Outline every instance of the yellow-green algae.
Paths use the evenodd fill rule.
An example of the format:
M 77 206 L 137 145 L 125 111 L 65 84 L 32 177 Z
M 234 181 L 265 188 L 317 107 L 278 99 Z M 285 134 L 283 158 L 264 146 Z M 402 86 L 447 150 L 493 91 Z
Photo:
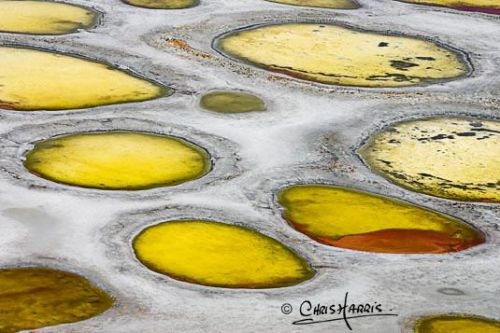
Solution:
M 0 32 L 4 32 L 30 34 L 38 34 L 59 35 L 74 32 L 79 29 L 88 29 L 95 25 L 98 15 L 94 10 L 74 5 L 63 3 L 50 1 L 8 0 L 2 0 L 0 3 L 0 13 L 5 13 L 0 20 Z
M 28 111 L 45 110 L 61 110 L 85 108 L 120 103 L 144 101 L 172 94 L 171 90 L 149 81 L 140 78 L 106 64 L 64 54 L 23 47 L 0 46 L 0 109 Z
M 112 307 L 114 300 L 104 291 L 98 288 L 83 277 L 75 274 L 46 268 L 14 268 L 0 270 L 0 333 L 11 333 L 23 330 L 34 330 L 45 327 L 61 324 L 78 322 L 99 315 Z
M 370 167 L 394 183 L 414 191 L 430 195 L 454 200 L 488 202 L 495 203 L 500 202 L 500 122 L 495 120 L 449 117 L 440 117 L 401 122 L 391 126 L 374 135 L 359 151 L 361 155 Z
M 386 35 L 372 32 L 368 32 L 331 24 L 303 23 L 289 23 L 285 24 L 258 26 L 229 33 L 216 40 L 215 47 L 220 51 L 230 57 L 271 71 L 288 75 L 297 78 L 327 84 L 368 87 L 402 87 L 437 82 L 459 78 L 467 73 L 469 69 L 462 56 L 456 52 L 432 42 L 411 37 Z
M 36 143 L 34 149 L 27 153 L 24 165 L 31 172 L 46 179 L 60 183 L 82 187 L 111 190 L 138 190 L 175 185 L 199 178 L 209 172 L 211 168 L 211 162 L 208 153 L 203 149 L 181 138 L 138 132 L 111 131 L 113 132 L 81 133 L 53 138 Z
M 393 253 L 443 253 L 460 251 L 485 242 L 484 236 L 472 227 L 454 218 L 404 202 L 373 194 L 339 187 L 322 185 L 305 185 L 286 188 L 279 193 L 279 202 L 285 209 L 283 216 L 294 228 L 321 243 L 337 247 L 370 252 Z
M 134 6 L 152 9 L 179 9 L 190 8 L 198 5 L 200 1 L 198 0 L 122 0 L 123 2 Z
M 441 315 L 437 316 L 432 316 L 423 318 L 417 321 L 414 329 L 415 333 L 500 333 L 500 321 L 475 316 L 465 315 Z
M 313 277 L 314 272 L 307 262 L 276 240 L 259 233 L 243 227 L 205 220 L 179 220 L 167 222 L 146 228 L 133 240 L 133 245 L 137 258 L 146 266 L 152 270 L 178 280 L 209 286 L 231 288 L 274 288 L 294 285 Z
M 201 98 L 200 105 L 203 108 L 210 111 L 224 113 L 244 113 L 249 112 L 264 111 L 267 109 L 264 101 L 258 97 L 251 94 L 235 91 L 217 91 L 206 94 Z
M 266 1 L 296 6 L 313 7 L 323 8 L 338 9 L 355 9 L 359 8 L 359 4 L 355 1 L 351 0 L 266 0 Z

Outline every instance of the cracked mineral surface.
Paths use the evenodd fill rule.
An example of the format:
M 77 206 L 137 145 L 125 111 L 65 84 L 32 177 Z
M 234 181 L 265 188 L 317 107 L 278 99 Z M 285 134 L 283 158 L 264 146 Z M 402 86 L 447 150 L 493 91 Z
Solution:
M 467 201 L 500 202 L 500 122 L 491 120 L 476 118 L 463 118 L 443 117 L 408 121 L 390 126 L 381 132 L 374 135 L 366 145 L 359 151 L 372 168 L 397 184 L 418 192 L 445 198 Z

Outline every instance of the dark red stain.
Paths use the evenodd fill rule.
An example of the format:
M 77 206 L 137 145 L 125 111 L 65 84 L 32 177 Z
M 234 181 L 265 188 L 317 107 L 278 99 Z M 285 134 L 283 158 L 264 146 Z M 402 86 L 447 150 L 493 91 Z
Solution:
M 427 6 L 434 6 L 438 7 L 449 8 L 462 11 L 477 12 L 495 15 L 500 15 L 500 8 L 485 7 L 479 6 L 457 5 L 446 5 L 434 4 L 430 2 L 427 2 L 417 3 L 407 0 L 397 0 L 403 2 L 420 5 Z
M 322 81 L 315 78 L 314 78 L 309 75 L 298 72 L 293 70 L 272 66 L 268 66 L 267 69 L 272 72 L 286 75 L 298 79 L 310 81 L 315 81 L 320 82 Z
M 403 229 L 387 229 L 361 234 L 349 235 L 336 239 L 318 236 L 306 233 L 300 228 L 296 229 L 303 232 L 313 239 L 326 245 L 360 251 L 382 253 L 407 254 L 434 254 L 456 252 L 467 249 L 485 242 L 485 238 L 481 233 L 477 232 L 473 238 L 467 239 L 454 237 L 446 233 L 429 230 Z
M 496 15 L 500 15 L 500 8 L 483 7 L 469 6 L 453 6 L 449 8 L 451 8 L 463 11 L 478 12 Z
M 0 101 L 0 109 L 9 110 L 14 110 L 16 109 L 13 104 L 7 103 L 9 102 L 5 102 L 1 100 Z

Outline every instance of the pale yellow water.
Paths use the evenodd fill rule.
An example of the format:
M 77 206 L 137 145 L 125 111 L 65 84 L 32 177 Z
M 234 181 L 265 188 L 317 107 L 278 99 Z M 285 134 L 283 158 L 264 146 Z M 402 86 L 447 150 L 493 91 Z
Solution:
M 199 147 L 184 140 L 172 137 L 136 132 L 104 132 L 102 133 L 83 133 L 59 137 L 42 141 L 36 144 L 33 150 L 27 153 L 24 164 L 32 173 L 53 181 L 65 184 L 83 187 L 114 190 L 136 190 L 175 185 L 199 178 L 209 172 L 211 165 L 209 154 Z
M 468 66 L 464 64 L 460 56 L 455 52 L 431 42 L 410 37 L 392 36 L 368 32 L 364 32 L 336 25 L 306 23 L 261 26 L 232 33 L 221 38 L 216 42 L 216 46 L 220 51 L 233 58 L 276 72 L 302 79 L 328 84 L 370 87 L 399 87 L 430 83 L 457 78 L 468 72 Z
M 444 315 L 442 316 L 430 317 L 422 319 L 416 324 L 415 333 L 500 333 L 500 322 L 483 318 L 468 316 L 462 316 Z
M 273 288 L 293 285 L 311 278 L 315 274 L 307 262 L 279 242 L 260 233 L 241 227 L 217 222 L 194 220 L 172 221 L 150 227 L 144 230 L 134 239 L 133 246 L 139 260 L 146 266 L 155 271 L 169 276 L 175 279 L 208 286 L 232 288 Z
M 364 147 L 360 149 L 360 153 L 369 166 L 393 182 L 412 190 L 435 196 L 451 199 L 469 201 L 500 202 L 500 122 L 491 120 L 477 120 L 452 117 L 448 118 L 434 118 L 409 121 L 396 124 L 374 135 Z
M 44 268 L 17 268 L 0 270 L 0 333 L 13 333 L 23 330 L 34 330 L 44 327 L 67 323 L 72 323 L 88 319 L 98 315 L 109 309 L 115 301 L 106 293 L 92 284 L 86 278 L 70 273 Z
M 356 1 L 349 0 L 266 0 L 272 2 L 291 5 L 297 6 L 314 7 L 324 8 L 341 9 L 353 9 L 360 8 Z
M 279 202 L 285 209 L 283 216 L 293 227 L 314 239 L 329 245 L 372 252 L 401 253 L 441 253 L 462 250 L 483 242 L 485 237 L 467 224 L 453 218 L 403 202 L 372 194 L 333 186 L 315 185 L 289 187 L 279 193 Z
M 124 2 L 131 5 L 153 9 L 180 9 L 193 7 L 199 4 L 199 0 L 121 0 Z
M 5 0 L 0 0 L 0 13 L 2 13 L 0 21 L 0 32 L 7 32 L 33 34 L 43 34 L 56 35 L 70 33 L 80 29 L 86 29 L 91 27 L 96 23 L 97 17 L 96 12 L 90 9 L 68 4 L 49 1 Z
M 85 108 L 119 103 L 144 101 L 171 94 L 171 90 L 104 64 L 87 60 L 73 56 L 27 48 L 0 46 L 0 109 L 23 110 L 27 111 L 44 110 L 61 110 Z

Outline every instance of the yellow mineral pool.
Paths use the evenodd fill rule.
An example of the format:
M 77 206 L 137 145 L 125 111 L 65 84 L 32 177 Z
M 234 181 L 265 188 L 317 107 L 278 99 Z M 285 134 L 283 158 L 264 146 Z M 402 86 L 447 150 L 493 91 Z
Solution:
M 392 36 L 329 24 L 307 23 L 289 23 L 283 24 L 259 26 L 241 30 L 219 37 L 215 43 L 215 48 L 231 58 L 263 68 L 273 72 L 285 74 L 292 77 L 326 84 L 367 87 L 400 87 L 439 82 L 445 80 L 456 79 L 468 73 L 469 65 L 465 63 L 462 56 L 455 51 L 432 42 L 411 37 Z
M 400 1 L 409 3 L 447 7 L 454 9 L 466 11 L 477 12 L 500 15 L 500 0 L 398 0 Z
M 97 12 L 91 9 L 60 2 L 46 1 L 12 0 L 0 0 L 0 13 L 6 14 L 1 16 L 0 25 L 0 32 L 20 33 L 29 34 L 38 34 L 59 35 L 74 32 L 80 29 L 87 29 L 92 27 L 96 24 L 98 17 Z
M 171 90 L 149 81 L 140 78 L 106 64 L 88 60 L 79 57 L 24 47 L 0 46 L 0 109 L 27 111 L 79 109 L 119 103 L 144 101 L 172 94 Z
M 181 9 L 193 7 L 199 5 L 199 0 L 122 0 L 123 2 L 134 6 L 147 8 L 152 9 Z
M 0 333 L 12 333 L 20 331 L 35 330 L 45 327 L 61 324 L 78 322 L 99 315 L 112 307 L 114 300 L 105 292 L 92 284 L 82 276 L 66 272 L 45 268 L 14 268 L 14 269 L 0 269 Z
M 313 277 L 314 271 L 305 260 L 277 241 L 262 234 L 243 227 L 216 222 L 200 220 L 180 220 L 162 223 L 145 229 L 133 240 L 133 245 L 137 258 L 146 266 L 152 270 L 178 280 L 209 286 L 229 288 L 274 288 L 294 285 Z
M 279 193 L 279 203 L 285 208 L 283 216 L 294 228 L 321 243 L 337 247 L 370 252 L 391 253 L 443 253 L 460 251 L 485 242 L 484 236 L 472 227 L 456 219 L 400 201 L 364 192 L 338 187 L 322 185 L 291 186 Z
M 500 333 L 500 321 L 497 321 L 480 317 L 462 315 L 464 316 L 456 315 L 443 315 L 441 316 L 433 316 L 421 319 L 417 323 L 415 327 L 415 333 Z
M 500 202 L 500 122 L 495 120 L 448 117 L 439 117 L 407 121 L 398 123 L 375 134 L 359 152 L 364 159 L 371 168 L 393 182 L 414 191 L 454 200 L 487 202 L 496 203 Z
M 355 9 L 359 8 L 359 4 L 353 0 L 266 0 L 272 2 L 290 5 L 296 6 L 313 7 L 323 8 L 338 9 Z
M 53 138 L 36 143 L 33 149 L 26 154 L 24 164 L 29 171 L 36 175 L 55 182 L 82 187 L 111 190 L 138 190 L 175 185 L 199 178 L 209 172 L 211 168 L 211 162 L 208 153 L 203 149 L 185 140 L 179 138 L 139 132 L 132 132 L 112 131 L 114 132 L 81 133 Z

